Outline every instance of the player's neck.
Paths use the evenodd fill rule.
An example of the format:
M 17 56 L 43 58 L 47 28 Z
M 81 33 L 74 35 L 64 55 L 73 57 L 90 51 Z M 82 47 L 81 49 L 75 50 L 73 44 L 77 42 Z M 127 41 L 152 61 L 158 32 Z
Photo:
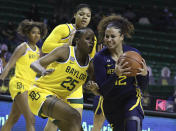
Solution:
M 120 45 L 122 44 L 118 45 L 115 49 L 110 51 L 111 53 L 112 60 L 113 59 L 116 61 L 123 53 L 122 45 Z
M 36 44 L 31 42 L 28 42 L 28 46 L 33 50 L 37 49 L 36 48 Z
M 89 61 L 89 57 L 88 54 L 81 53 L 80 50 L 79 52 L 75 46 L 75 56 L 77 60 L 78 63 L 82 66 L 87 65 Z

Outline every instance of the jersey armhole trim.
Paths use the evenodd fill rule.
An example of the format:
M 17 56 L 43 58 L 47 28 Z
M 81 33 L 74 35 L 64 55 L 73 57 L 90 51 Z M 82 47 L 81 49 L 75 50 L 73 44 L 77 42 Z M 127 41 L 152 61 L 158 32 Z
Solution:
M 70 36 L 71 30 L 71 29 L 68 24 L 66 24 L 69 30 L 69 33 L 67 37 L 63 38 L 62 39 L 62 40 L 66 39 Z

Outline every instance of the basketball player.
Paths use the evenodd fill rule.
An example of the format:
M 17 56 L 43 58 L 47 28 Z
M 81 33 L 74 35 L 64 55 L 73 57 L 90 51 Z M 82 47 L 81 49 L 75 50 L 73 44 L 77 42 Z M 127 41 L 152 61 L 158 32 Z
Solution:
M 2 127 L 1 131 L 10 131 L 13 126 L 18 120 L 20 118 L 21 114 L 23 114 L 26 121 L 26 130 L 29 131 L 33 131 L 35 130 L 34 125 L 34 116 L 31 112 L 28 105 L 27 98 L 27 91 L 32 83 L 34 82 L 36 74 L 31 68 L 30 70 L 30 64 L 35 61 L 39 58 L 40 54 L 38 47 L 36 45 L 37 42 L 47 34 L 47 30 L 46 25 L 42 23 L 25 20 L 19 24 L 19 25 L 18 29 L 19 33 L 27 38 L 27 42 L 24 42 L 19 45 L 15 50 L 9 61 L 5 67 L 1 75 L 0 76 L 0 80 L 4 80 L 11 68 L 15 67 L 15 73 L 14 77 L 10 80 L 9 86 L 9 90 L 13 101 L 11 112 L 9 116 L 7 121 L 6 121 L 4 126 Z
M 126 19 L 120 16 L 112 15 L 103 18 L 99 23 L 98 28 L 99 35 L 100 39 L 107 47 L 103 48 L 101 51 L 96 54 L 93 60 L 94 69 L 95 81 L 90 81 L 87 86 L 89 88 L 92 90 L 95 88 L 99 94 L 103 96 L 104 100 L 103 101 L 103 107 L 105 116 L 111 125 L 112 124 L 113 131 L 142 131 L 142 121 L 144 117 L 144 114 L 141 103 L 141 88 L 146 88 L 148 85 L 148 73 L 146 64 L 144 60 L 142 62 L 143 68 L 139 68 L 139 73 L 134 77 L 127 77 L 126 75 L 130 73 L 130 67 L 126 68 L 125 67 L 128 63 L 121 61 L 117 63 L 119 56 L 123 53 L 127 51 L 134 51 L 140 53 L 137 49 L 131 47 L 126 45 L 123 45 L 124 37 L 130 37 L 134 29 L 133 25 Z
M 81 118 L 80 113 L 65 102 L 67 97 L 81 86 L 86 81 L 88 68 L 90 59 L 89 55 L 92 51 L 94 44 L 94 35 L 93 31 L 89 28 L 83 28 L 76 31 L 73 41 L 76 46 L 75 47 L 66 45 L 64 46 L 58 47 L 48 54 L 38 60 L 31 65 L 31 68 L 42 75 L 35 83 L 33 87 L 28 91 L 28 96 L 29 106 L 32 112 L 36 115 L 43 117 L 49 117 L 50 119 L 54 119 L 54 123 L 63 131 L 81 131 Z M 43 68 L 47 66 L 47 69 Z
M 69 43 L 73 43 L 70 41 L 72 41 L 75 31 L 82 28 L 87 27 L 90 22 L 91 18 L 91 8 L 86 4 L 81 4 L 77 6 L 74 12 L 74 20 L 75 22 L 71 24 L 63 24 L 59 25 L 56 27 L 55 28 L 47 38 L 44 43 L 42 47 L 42 52 L 44 53 L 48 53 L 50 52 L 57 47 L 64 45 L 69 42 Z M 79 111 L 82 117 L 83 103 L 83 96 L 82 85 L 80 88 L 69 96 L 67 98 L 67 104 L 68 102 L 71 106 Z M 49 120 L 45 128 L 45 131 L 56 131 L 57 129 L 57 127 L 50 121 Z M 95 36 L 94 46 L 93 50 L 90 55 L 91 58 L 93 58 L 96 52 L 96 45 L 97 43 L 96 38 Z

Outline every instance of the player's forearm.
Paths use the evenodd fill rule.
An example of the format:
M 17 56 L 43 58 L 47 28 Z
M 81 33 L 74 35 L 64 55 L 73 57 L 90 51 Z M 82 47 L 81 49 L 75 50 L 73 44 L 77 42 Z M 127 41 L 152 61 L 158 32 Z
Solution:
M 145 89 L 148 87 L 149 83 L 149 75 L 148 74 L 145 76 L 140 76 L 142 75 L 137 76 L 137 78 L 138 84 L 140 88 Z
M 30 65 L 30 66 L 34 71 L 41 75 L 43 75 L 46 71 L 46 69 L 42 66 L 38 60 L 34 62 Z

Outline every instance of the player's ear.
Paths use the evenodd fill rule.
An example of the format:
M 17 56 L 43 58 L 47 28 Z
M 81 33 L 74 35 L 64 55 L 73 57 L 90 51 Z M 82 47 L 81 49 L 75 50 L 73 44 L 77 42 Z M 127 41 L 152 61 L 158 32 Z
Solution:
M 120 40 L 123 41 L 124 40 L 124 36 L 123 33 L 120 37 Z

